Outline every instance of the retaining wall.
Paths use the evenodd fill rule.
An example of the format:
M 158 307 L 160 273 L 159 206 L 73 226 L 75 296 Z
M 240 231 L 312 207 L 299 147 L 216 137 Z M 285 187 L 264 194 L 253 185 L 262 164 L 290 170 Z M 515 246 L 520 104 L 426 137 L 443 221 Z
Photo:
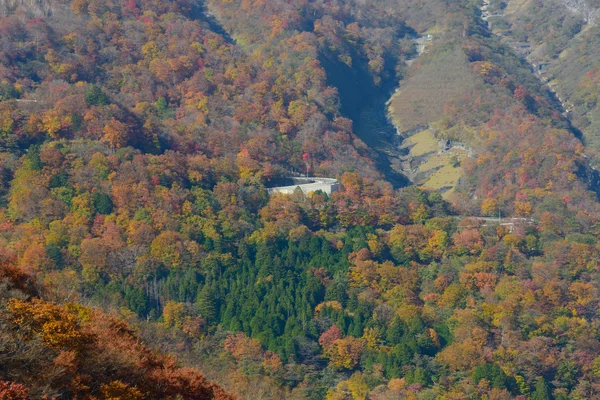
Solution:
M 269 194 L 281 193 L 284 194 L 292 194 L 298 187 L 306 194 L 321 190 L 328 195 L 330 195 L 338 190 L 340 186 L 339 182 L 335 179 L 329 178 L 320 178 L 316 177 L 310 178 L 302 178 L 295 177 L 289 178 L 293 181 L 292 185 L 273 187 L 275 188 L 268 188 Z

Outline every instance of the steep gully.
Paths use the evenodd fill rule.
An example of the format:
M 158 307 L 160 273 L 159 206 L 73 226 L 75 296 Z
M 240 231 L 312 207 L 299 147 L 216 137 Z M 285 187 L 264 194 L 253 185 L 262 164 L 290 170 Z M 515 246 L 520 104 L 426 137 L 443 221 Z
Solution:
M 326 57 L 322 57 L 320 61 L 327 73 L 327 84 L 338 89 L 341 105 L 341 114 L 352 120 L 355 134 L 371 149 L 378 169 L 393 186 L 400 187 L 409 185 L 410 181 L 402 174 L 399 165 L 399 160 L 402 154 L 400 147 L 402 140 L 396 134 L 396 128 L 388 119 L 386 113 L 387 108 L 386 104 L 398 84 L 395 79 L 389 78 L 384 80 L 380 86 L 376 86 L 365 65 L 356 62 L 350 67 L 338 60 Z
M 393 66 L 388 66 L 389 76 L 379 85 L 375 85 L 366 63 L 360 61 L 360 57 L 354 57 L 355 61 L 352 67 L 330 57 L 321 57 L 320 61 L 327 73 L 327 84 L 337 88 L 340 96 L 342 114 L 353 121 L 355 134 L 368 145 L 373 152 L 378 169 L 393 186 L 397 188 L 412 185 L 411 181 L 405 174 L 403 162 L 409 150 L 403 144 L 404 140 L 388 116 L 388 107 L 391 96 L 398 90 L 399 84 L 393 72 Z M 409 66 L 425 51 L 428 40 L 413 33 L 411 39 L 415 46 L 415 55 L 404 62 Z
M 211 11 L 208 6 L 206 1 L 193 2 L 191 9 L 191 14 L 192 18 L 201 21 L 205 22 L 210 30 L 215 33 L 222 36 L 228 43 L 232 44 L 235 42 L 231 36 L 220 23 L 215 16 Z
M 576 137 L 585 144 L 582 132 L 572 124 L 570 117 L 573 106 L 567 99 L 562 99 L 545 76 L 544 64 L 537 62 L 529 57 L 531 50 L 529 44 L 522 44 L 515 41 L 509 36 L 505 36 L 502 32 L 494 31 L 493 26 L 490 20 L 493 18 L 501 18 L 506 15 L 499 13 L 491 14 L 490 9 L 490 0 L 483 0 L 480 6 L 481 18 L 484 28 L 491 34 L 493 34 L 510 46 L 514 52 L 518 55 L 523 63 L 528 66 L 546 90 L 555 108 L 560 111 L 563 116 L 569 130 Z M 594 191 L 600 199 L 600 175 L 595 166 L 591 165 L 586 160 L 586 165 L 581 165 L 577 173 L 580 178 L 586 182 L 590 190 Z M 589 158 L 584 153 L 583 158 Z
M 580 133 L 575 127 L 571 126 L 569 118 L 569 114 L 573 107 L 568 101 L 561 98 L 544 75 L 545 64 L 530 58 L 531 48 L 529 44 L 518 43 L 502 33 L 493 29 L 491 18 L 501 18 L 506 16 L 501 13 L 493 13 L 489 11 L 490 4 L 489 0 L 483 0 L 480 7 L 481 15 L 481 19 L 487 31 L 491 34 L 495 34 L 500 40 L 504 40 L 530 69 L 541 82 L 547 91 L 556 108 L 559 109 L 569 124 L 571 129 L 581 140 Z
M 321 61 L 327 73 L 329 85 L 338 88 L 342 106 L 342 114 L 353 120 L 355 133 L 374 151 L 377 167 L 396 188 L 411 185 L 410 175 L 405 162 L 408 150 L 403 144 L 405 139 L 388 118 L 388 107 L 390 98 L 402 83 L 392 77 L 384 80 L 380 86 L 374 85 L 365 63 L 358 62 L 351 68 L 339 61 L 323 57 Z M 544 77 L 543 67 L 534 61 L 527 59 L 527 50 L 523 51 L 516 42 L 508 40 L 508 44 L 535 75 L 546 89 L 555 108 L 561 112 L 569 130 L 579 139 L 583 140 L 581 132 L 572 124 L 569 118 L 572 105 L 560 97 Z M 578 174 L 600 198 L 600 175 L 592 165 L 582 165 Z M 489 10 L 489 0 L 484 0 L 480 6 L 482 23 L 489 34 L 494 34 L 489 20 L 493 17 L 502 17 L 502 14 L 492 14 Z M 426 51 L 428 39 L 415 34 L 411 37 L 416 49 L 416 56 L 405 61 L 408 67 Z M 501 39 L 511 39 L 496 35 Z

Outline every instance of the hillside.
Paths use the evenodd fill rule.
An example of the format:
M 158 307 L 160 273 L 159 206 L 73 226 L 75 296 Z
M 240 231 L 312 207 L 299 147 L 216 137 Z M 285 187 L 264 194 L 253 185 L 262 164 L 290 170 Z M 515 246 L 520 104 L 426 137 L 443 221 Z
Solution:
M 0 344 L 0 387 L 0 398 L 136 398 L 353 399 L 583 399 L 600 397 L 599 179 L 594 157 L 596 75 L 593 67 L 595 26 L 578 12 L 564 12 L 564 3 L 492 0 L 486 15 L 484 3 L 472 0 L 447 1 L 161 0 L 26 0 L 0 2 L 0 269 Z M 569 116 L 515 43 L 526 42 L 561 78 L 575 108 Z M 268 188 L 298 173 L 338 179 L 340 191 L 269 195 Z M 426 51 L 415 48 L 426 37 Z
M 42 398 L 46 399 L 66 398 L 173 399 L 179 398 L 203 400 L 211 399 L 231 400 L 236 399 L 220 387 L 206 380 L 198 370 L 178 367 L 174 358 L 154 353 L 142 343 L 136 333 L 123 321 L 97 310 L 77 303 L 57 304 L 39 296 L 48 289 L 35 281 L 34 277 L 23 272 L 14 266 L 14 259 L 2 251 L 0 265 L 0 398 L 21 400 Z
M 567 113 L 573 125 L 580 133 L 594 165 L 598 165 L 598 153 L 600 145 L 597 104 L 594 85 L 595 73 L 600 61 L 597 51 L 599 27 L 600 5 L 592 1 L 565 1 L 546 2 L 542 5 L 522 1 L 492 2 L 495 8 L 502 9 L 506 4 L 506 11 L 498 12 L 500 16 L 492 19 L 495 31 L 506 37 L 507 41 L 527 42 L 530 47 L 524 49 L 524 56 L 533 65 L 541 79 L 548 84 L 549 89 L 555 93 L 563 111 Z M 532 30 L 533 25 L 541 29 Z

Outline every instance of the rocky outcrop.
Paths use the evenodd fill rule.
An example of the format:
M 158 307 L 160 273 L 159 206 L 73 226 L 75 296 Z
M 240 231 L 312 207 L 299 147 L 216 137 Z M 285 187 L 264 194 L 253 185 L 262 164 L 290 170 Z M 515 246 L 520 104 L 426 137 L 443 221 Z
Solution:
M 560 3 L 564 4 L 565 7 L 572 12 L 582 16 L 589 25 L 594 25 L 600 22 L 600 7 L 589 4 L 593 1 L 589 0 L 559 0 Z
M 0 0 L 0 17 L 5 17 L 13 13 L 18 9 L 22 10 L 27 15 L 31 17 L 46 17 L 51 15 L 59 9 L 65 1 L 57 0 Z

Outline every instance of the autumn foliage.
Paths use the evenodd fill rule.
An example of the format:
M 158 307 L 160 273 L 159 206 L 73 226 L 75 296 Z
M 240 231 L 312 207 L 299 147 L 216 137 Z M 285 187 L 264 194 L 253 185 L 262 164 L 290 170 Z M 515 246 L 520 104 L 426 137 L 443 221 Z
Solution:
M 35 297 L 25 300 L 19 299 L 25 295 L 18 288 L 19 278 L 9 270 L 5 269 L 0 272 L 1 282 L 14 290 L 8 291 L 4 285 L 0 294 L 0 333 L 3 339 L 2 347 L 12 351 L 3 354 L 0 377 L 16 381 L 0 381 L 0 399 L 57 398 L 66 394 L 79 397 L 100 396 L 107 398 L 140 399 L 152 398 L 217 399 L 234 399 L 226 391 L 206 380 L 197 370 L 179 367 L 172 357 L 156 354 L 140 342 L 139 337 L 125 322 L 96 310 L 74 303 L 60 305 Z
M 489 36 L 471 2 L 389 0 L 373 1 L 237 0 L 196 2 L 143 0 L 115 2 L 78 0 L 12 3 L 0 20 L 0 398 L 229 399 L 234 395 L 260 398 L 411 399 L 600 398 L 598 235 L 600 212 L 585 148 L 521 61 Z M 470 148 L 457 170 L 464 172 L 451 196 L 413 186 L 398 188 L 382 179 L 385 162 L 353 133 L 356 122 L 342 115 L 343 95 L 329 83 L 337 70 L 360 71 L 372 87 L 385 92 L 386 82 L 414 77 L 421 71 L 435 71 L 427 85 L 436 89 L 436 76 L 451 70 L 434 62 L 447 51 L 459 54 L 460 68 L 473 83 L 440 107 L 438 121 L 426 121 L 434 134 Z M 341 185 L 336 193 L 269 194 L 268 188 L 282 183 L 293 171 L 335 177 Z M 409 66 L 416 32 L 438 32 L 427 53 Z M 579 94 L 592 102 L 598 73 L 591 71 Z M 178 359 L 155 352 L 153 345 L 178 355 Z

